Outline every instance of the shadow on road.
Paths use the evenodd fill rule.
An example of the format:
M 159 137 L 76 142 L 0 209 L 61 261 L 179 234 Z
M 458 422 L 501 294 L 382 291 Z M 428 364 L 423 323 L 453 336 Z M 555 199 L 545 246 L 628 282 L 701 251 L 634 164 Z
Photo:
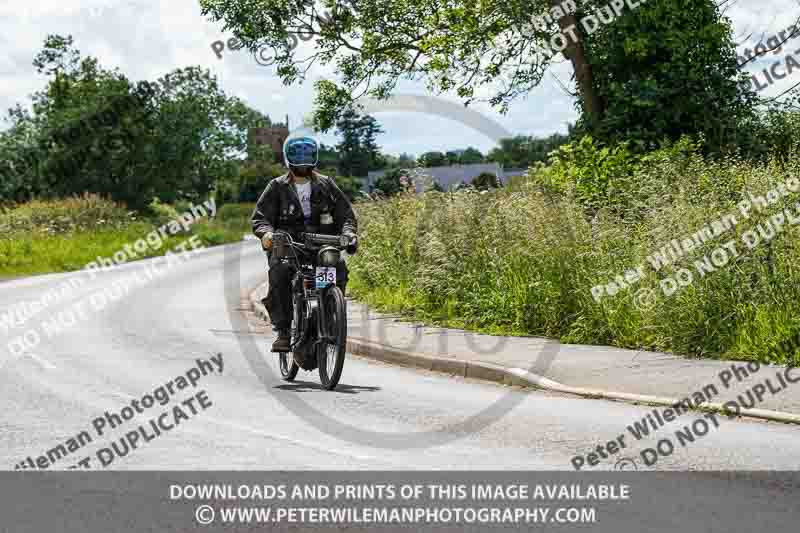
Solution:
M 293 382 L 275 386 L 274 388 L 294 392 L 307 392 L 324 390 L 320 384 L 316 383 L 297 380 Z M 358 394 L 364 392 L 375 392 L 381 390 L 381 387 L 365 386 L 359 386 L 343 384 L 339 384 L 333 392 L 335 393 L 354 394 Z

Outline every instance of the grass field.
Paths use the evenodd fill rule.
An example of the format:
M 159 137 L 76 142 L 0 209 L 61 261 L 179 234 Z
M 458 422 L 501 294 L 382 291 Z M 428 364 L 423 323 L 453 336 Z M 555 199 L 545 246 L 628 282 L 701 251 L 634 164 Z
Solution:
M 168 206 L 161 206 L 152 215 L 142 218 L 109 201 L 92 196 L 47 202 L 36 201 L 0 214 L 0 278 L 11 278 L 27 275 L 80 270 L 99 257 L 110 258 L 124 247 L 144 238 L 156 228 L 177 216 L 178 211 Z M 170 235 L 158 246 L 148 246 L 137 258 L 162 255 L 191 236 L 197 236 L 204 245 L 211 246 L 240 241 L 245 233 L 250 233 L 249 215 L 253 205 L 231 205 L 222 207 L 214 219 L 203 219 L 191 226 L 189 231 Z

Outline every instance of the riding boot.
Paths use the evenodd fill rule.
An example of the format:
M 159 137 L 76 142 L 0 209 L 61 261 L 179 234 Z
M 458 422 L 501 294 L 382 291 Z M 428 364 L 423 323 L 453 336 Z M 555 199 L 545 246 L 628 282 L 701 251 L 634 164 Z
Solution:
M 290 332 L 287 330 L 279 330 L 277 338 L 274 342 L 272 346 L 272 352 L 290 352 Z

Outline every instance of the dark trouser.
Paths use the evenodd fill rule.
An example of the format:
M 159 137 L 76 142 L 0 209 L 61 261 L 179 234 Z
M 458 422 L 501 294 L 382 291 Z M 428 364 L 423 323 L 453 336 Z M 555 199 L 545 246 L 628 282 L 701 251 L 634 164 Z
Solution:
M 271 321 L 275 328 L 279 330 L 288 330 L 291 326 L 293 310 L 292 305 L 291 282 L 296 270 L 288 263 L 282 262 L 270 254 L 269 265 L 269 295 L 263 302 L 269 313 Z M 345 293 L 347 278 L 347 267 L 343 259 L 337 264 L 337 286 Z

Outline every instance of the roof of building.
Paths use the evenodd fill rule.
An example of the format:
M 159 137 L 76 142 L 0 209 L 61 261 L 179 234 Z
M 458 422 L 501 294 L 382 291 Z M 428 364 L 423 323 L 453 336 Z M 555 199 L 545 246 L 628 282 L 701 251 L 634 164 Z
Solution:
M 501 166 L 497 163 L 481 163 L 477 164 L 458 165 L 410 169 L 415 170 L 439 184 L 442 188 L 447 189 L 464 182 L 470 183 L 472 179 L 485 172 L 491 173 L 499 177 L 501 182 L 505 182 L 505 175 Z M 367 192 L 377 179 L 385 174 L 387 170 L 369 171 L 364 187 Z M 423 190 L 425 185 L 422 180 L 418 180 L 416 189 L 419 191 Z

